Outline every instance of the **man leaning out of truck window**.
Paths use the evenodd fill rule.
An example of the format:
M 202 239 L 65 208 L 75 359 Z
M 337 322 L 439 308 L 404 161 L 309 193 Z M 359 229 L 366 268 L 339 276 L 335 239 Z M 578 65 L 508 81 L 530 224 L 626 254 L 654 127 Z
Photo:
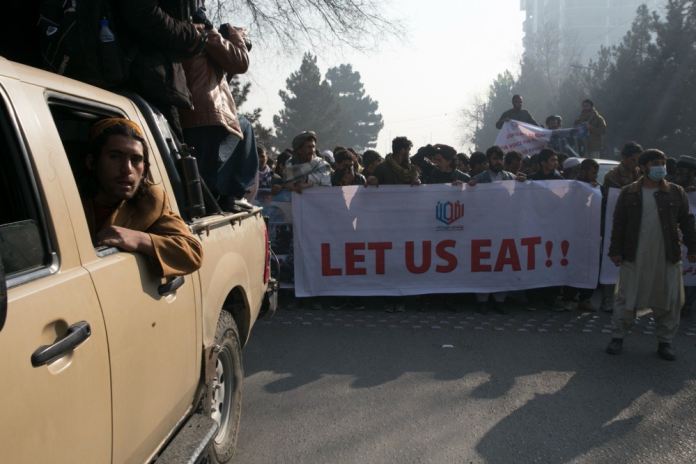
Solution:
M 105 246 L 116 247 L 124 251 L 141 253 L 154 259 L 163 277 L 189 274 L 197 270 L 202 264 L 202 248 L 200 243 L 193 235 L 181 217 L 171 210 L 166 194 L 160 185 L 156 185 L 148 178 L 149 166 L 149 152 L 141 129 L 135 122 L 122 118 L 106 118 L 95 123 L 91 129 L 89 153 L 86 159 L 87 176 L 82 183 L 82 199 L 91 236 L 95 246 Z

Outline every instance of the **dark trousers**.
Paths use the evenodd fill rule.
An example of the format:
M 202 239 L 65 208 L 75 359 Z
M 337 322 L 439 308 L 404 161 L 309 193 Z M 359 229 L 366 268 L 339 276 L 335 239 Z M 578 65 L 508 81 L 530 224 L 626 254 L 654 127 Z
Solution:
M 255 180 L 258 169 L 258 158 L 255 138 L 251 124 L 246 118 L 240 117 L 239 121 L 244 137 L 243 141 L 232 135 L 223 126 L 207 126 L 184 129 L 184 139 L 188 145 L 195 147 L 197 155 L 200 174 L 214 195 L 223 197 L 242 198 Z

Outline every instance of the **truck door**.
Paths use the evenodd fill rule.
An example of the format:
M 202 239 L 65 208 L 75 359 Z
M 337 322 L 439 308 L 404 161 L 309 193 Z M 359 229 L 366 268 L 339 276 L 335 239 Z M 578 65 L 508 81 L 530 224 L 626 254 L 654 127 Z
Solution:
M 96 250 L 92 244 L 84 211 L 81 207 L 70 210 L 70 218 L 73 223 L 83 265 L 91 276 L 102 308 L 110 351 L 113 410 L 113 463 L 138 463 L 146 461 L 183 417 L 191 405 L 199 377 L 200 342 L 196 339 L 198 333 L 194 292 L 194 274 L 182 277 L 181 285 L 169 291 L 162 286 L 168 283 L 160 277 L 152 260 L 137 253 L 122 252 L 116 249 Z M 80 147 L 88 146 L 89 129 L 95 121 L 105 116 L 125 115 L 122 104 L 128 100 L 113 95 L 113 106 L 103 99 L 101 103 L 58 96 L 49 99 L 49 107 L 73 168 L 80 164 Z M 153 183 L 161 183 L 161 178 L 153 159 L 150 170 Z M 72 179 L 63 189 L 72 191 L 79 202 L 77 183 Z
M 111 461 L 111 401 L 109 363 L 105 329 L 98 299 L 89 274 L 81 265 L 67 208 L 57 177 L 62 174 L 52 163 L 52 141 L 47 137 L 33 138 L 30 134 L 38 134 L 39 119 L 30 117 L 21 130 L 6 96 L 12 94 L 15 108 L 26 107 L 17 83 L 0 79 L 0 254 L 8 279 L 8 310 L 6 323 L 0 333 L 0 463 L 107 463 Z M 22 139 L 32 140 L 28 147 Z

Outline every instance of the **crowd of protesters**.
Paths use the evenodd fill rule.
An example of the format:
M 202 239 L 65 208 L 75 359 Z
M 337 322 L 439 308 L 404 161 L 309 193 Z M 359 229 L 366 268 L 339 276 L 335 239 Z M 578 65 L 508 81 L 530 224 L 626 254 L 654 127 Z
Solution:
M 162 113 L 179 141 L 194 146 L 203 180 L 223 210 L 235 210 L 259 188 L 275 193 L 285 190 L 300 193 L 310 187 L 443 184 L 475 186 L 482 183 L 563 180 L 576 180 L 598 187 L 599 157 L 604 151 L 603 140 L 608 125 L 590 98 L 582 101 L 581 110 L 572 127 L 564 129 L 562 117 L 553 114 L 545 119 L 546 129 L 552 130 L 549 145 L 530 157 L 495 146 L 466 155 L 443 143 L 419 147 L 412 156 L 413 144 L 407 137 L 396 137 L 392 142 L 391 153 L 384 156 L 371 149 L 361 153 L 352 148 L 339 146 L 319 153 L 319 136 L 310 130 L 295 136 L 292 147 L 273 157 L 263 147 L 257 146 L 251 123 L 238 114 L 228 80 L 247 71 L 251 46 L 245 30 L 224 24 L 217 28 L 207 19 L 202 1 L 182 2 L 178 0 L 124 0 L 98 23 L 100 46 L 68 49 L 61 63 L 83 63 L 62 70 L 70 77 L 110 88 L 121 88 L 137 92 Z M 685 245 L 689 262 L 696 262 L 696 229 L 686 193 L 696 191 L 696 157 L 682 156 L 676 160 L 655 149 L 644 150 L 637 142 L 628 142 L 621 151 L 621 162 L 603 177 L 602 191 L 606 198 L 609 188 L 620 188 L 613 221 L 608 258 L 620 269 L 617 286 L 600 286 L 601 310 L 613 312 L 614 334 L 606 352 L 619 355 L 623 347 L 623 339 L 633 323 L 637 309 L 651 308 L 655 317 L 659 356 L 670 361 L 676 358 L 671 344 L 678 328 L 681 313 L 696 300 L 696 287 L 683 288 L 681 244 Z M 592 310 L 593 291 L 569 288 L 546 288 L 525 292 L 530 309 L 540 304 L 554 310 Z M 511 109 L 503 113 L 495 125 L 500 130 L 509 120 L 541 126 L 523 105 L 523 97 L 514 95 Z M 502 302 L 517 296 L 498 293 L 475 295 L 479 310 L 505 312 Z M 50 20 L 46 35 L 80 45 L 69 28 L 59 33 Z M 96 49 L 116 51 L 115 46 L 133 63 L 129 70 L 121 69 L 115 53 L 97 56 Z M 386 305 L 390 311 L 403 311 L 403 299 Z M 50 12 L 41 10 L 42 18 L 51 20 Z M 33 64 L 32 53 L 26 53 L 26 62 Z M 95 29 L 97 24 L 77 24 Z M 55 63 L 42 63 L 50 69 Z
M 391 152 L 384 157 L 373 149 L 360 153 L 353 148 L 340 146 L 319 152 L 319 135 L 309 130 L 294 137 L 292 147 L 271 160 L 263 147 L 259 147 L 259 187 L 276 193 L 285 190 L 300 193 L 310 187 L 400 185 L 443 184 L 475 186 L 482 183 L 513 181 L 577 180 L 602 189 L 605 198 L 609 188 L 622 188 L 617 205 L 610 248 L 609 258 L 620 268 L 619 284 L 598 286 L 601 299 L 599 310 L 613 313 L 615 332 L 606 352 L 613 354 L 621 353 L 623 338 L 633 323 L 636 309 L 651 307 L 655 316 L 659 343 L 658 355 L 670 361 L 676 357 L 671 346 L 681 315 L 696 299 L 696 288 L 687 287 L 684 299 L 680 244 L 687 245 L 689 261 L 696 260 L 696 230 L 685 193 L 696 190 L 696 157 L 686 156 L 673 160 L 657 149 L 644 150 L 637 142 L 626 142 L 621 151 L 621 161 L 604 176 L 602 186 L 598 182 L 599 164 L 595 157 L 601 153 L 606 123 L 590 100 L 584 100 L 575 130 L 585 131 L 580 150 L 587 157 L 578 157 L 563 151 L 564 144 L 557 139 L 534 155 L 526 157 L 515 151 L 504 152 L 498 145 L 481 152 L 464 154 L 445 144 L 426 145 L 415 150 L 411 141 L 404 136 L 393 139 Z M 542 308 L 558 311 L 593 311 L 592 298 L 595 290 L 568 288 L 543 288 L 522 292 L 474 295 L 478 311 L 506 313 L 503 303 L 513 300 L 532 310 Z M 508 119 L 537 124 L 529 112 L 522 108 L 522 96 L 513 97 L 513 108 L 502 115 L 497 125 L 501 127 Z M 390 312 L 405 311 L 405 298 L 385 298 L 383 307 Z M 552 130 L 562 130 L 562 118 L 550 115 L 545 124 Z

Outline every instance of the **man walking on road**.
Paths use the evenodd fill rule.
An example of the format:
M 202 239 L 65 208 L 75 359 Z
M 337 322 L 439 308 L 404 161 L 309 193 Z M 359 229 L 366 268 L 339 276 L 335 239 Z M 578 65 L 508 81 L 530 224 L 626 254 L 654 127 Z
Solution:
M 511 120 L 514 120 L 538 126 L 540 126 L 526 109 L 522 109 L 523 99 L 520 95 L 514 95 L 512 99 L 513 108 L 503 113 L 496 124 L 496 129 L 502 129 L 504 123 Z
M 679 229 L 683 236 L 683 241 L 687 248 L 689 262 L 696 262 L 696 229 L 693 216 L 690 212 L 688 198 L 682 188 L 666 181 L 666 155 L 659 150 L 651 149 L 640 154 L 639 164 L 644 176 L 638 181 L 624 188 L 618 199 L 613 220 L 613 228 L 609 255 L 614 264 L 621 267 L 618 281 L 614 311 L 614 335 L 605 352 L 614 355 L 621 354 L 624 337 L 633 324 L 636 310 L 651 307 L 656 321 L 658 341 L 658 355 L 663 359 L 671 361 L 677 359 L 671 344 L 679 326 L 680 314 L 684 299 Z

